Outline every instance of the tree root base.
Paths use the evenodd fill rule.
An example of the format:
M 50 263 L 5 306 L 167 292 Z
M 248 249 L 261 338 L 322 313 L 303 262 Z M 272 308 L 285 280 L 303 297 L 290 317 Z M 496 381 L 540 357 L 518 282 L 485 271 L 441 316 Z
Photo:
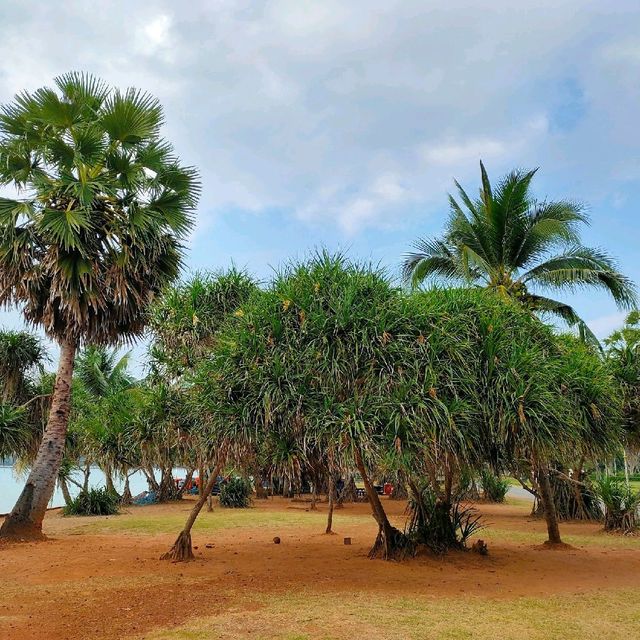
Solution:
M 567 551 L 576 550 L 576 548 L 569 544 L 562 542 L 552 542 L 548 540 L 542 544 L 535 547 L 535 548 L 540 550 L 561 551 Z
M 193 560 L 195 559 L 192 548 L 191 537 L 190 533 L 186 533 L 183 531 L 179 535 L 171 549 L 160 557 L 161 560 L 167 560 L 173 562 L 181 562 Z
M 380 528 L 375 542 L 368 554 L 369 559 L 374 559 L 378 558 L 389 561 L 393 560 L 397 561 L 401 561 L 409 557 L 415 556 L 416 550 L 415 546 L 411 540 L 403 533 L 394 527 L 390 527 L 386 533 L 382 527 Z

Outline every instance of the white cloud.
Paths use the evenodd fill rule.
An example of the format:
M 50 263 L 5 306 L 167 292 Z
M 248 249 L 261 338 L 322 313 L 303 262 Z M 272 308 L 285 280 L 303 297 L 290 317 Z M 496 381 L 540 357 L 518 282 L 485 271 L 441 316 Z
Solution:
M 423 156 L 428 165 L 454 167 L 463 163 L 467 163 L 472 160 L 477 161 L 481 159 L 501 157 L 505 155 L 509 148 L 501 141 L 488 138 L 479 138 L 477 139 L 472 139 L 461 142 L 447 142 L 437 143 L 433 145 L 425 144 L 423 151 Z
M 49 83 L 54 75 L 81 66 L 118 85 L 134 85 L 158 95 L 167 110 L 167 133 L 185 159 L 201 168 L 204 186 L 199 229 L 207 229 L 218 214 L 228 210 L 270 211 L 277 208 L 301 219 L 335 227 L 352 236 L 369 227 L 396 227 L 406 222 L 406 204 L 426 212 L 441 204 L 453 178 L 477 181 L 477 159 L 487 159 L 493 176 L 513 165 L 541 166 L 551 175 L 558 167 L 587 186 L 586 199 L 600 188 L 596 177 L 607 173 L 613 181 L 637 154 L 640 134 L 635 122 L 637 115 L 637 38 L 640 10 L 623 0 L 617 12 L 605 10 L 596 0 L 522 1 L 515 15 L 512 1 L 497 0 L 489 5 L 456 0 L 447 3 L 419 0 L 398 2 L 277 0 L 264 4 L 243 0 L 194 1 L 178 13 L 170 0 L 151 0 L 145 3 L 80 1 L 57 6 L 34 0 L 26 5 L 5 3 L 0 8 L 0 101 L 7 101 L 16 91 Z M 589 108 L 573 134 L 557 134 L 546 125 L 555 106 L 555 86 L 570 75 L 585 94 Z

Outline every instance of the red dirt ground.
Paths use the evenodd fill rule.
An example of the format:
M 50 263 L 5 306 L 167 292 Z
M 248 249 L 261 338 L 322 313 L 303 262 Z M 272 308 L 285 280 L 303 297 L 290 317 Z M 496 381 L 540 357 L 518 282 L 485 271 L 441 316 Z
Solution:
M 640 550 L 623 544 L 612 547 L 603 536 L 586 546 L 555 552 L 545 551 L 531 541 L 510 542 L 509 531 L 536 534 L 536 543 L 544 541 L 544 524 L 527 516 L 527 506 L 481 505 L 481 509 L 497 533 L 489 536 L 489 557 L 468 553 L 454 553 L 442 558 L 423 556 L 401 564 L 367 560 L 366 553 L 375 536 L 376 526 L 370 518 L 340 527 L 340 536 L 323 536 L 315 518 L 312 525 L 225 529 L 193 534 L 198 560 L 174 565 L 157 559 L 172 544 L 175 534 L 154 535 L 125 533 L 110 535 L 73 532 L 79 520 L 61 517 L 56 511 L 48 514 L 44 529 L 53 539 L 39 543 L 0 545 L 0 637 L 15 640 L 63 640 L 117 639 L 183 623 L 189 619 L 239 606 L 232 594 L 245 593 L 255 596 L 310 588 L 317 592 L 370 592 L 374 594 L 451 596 L 472 595 L 503 599 L 564 593 L 585 593 L 607 588 L 640 588 Z M 599 536 L 599 525 L 578 523 L 562 525 L 563 534 Z M 187 513 L 185 503 L 136 508 L 157 515 Z M 291 502 L 277 499 L 256 503 L 256 509 L 280 511 L 292 508 Z M 339 515 L 367 514 L 368 504 L 348 505 Z M 400 519 L 405 503 L 387 501 L 389 512 Z M 342 535 L 353 538 L 352 546 L 343 545 Z M 273 535 L 281 536 L 282 544 L 273 545 Z

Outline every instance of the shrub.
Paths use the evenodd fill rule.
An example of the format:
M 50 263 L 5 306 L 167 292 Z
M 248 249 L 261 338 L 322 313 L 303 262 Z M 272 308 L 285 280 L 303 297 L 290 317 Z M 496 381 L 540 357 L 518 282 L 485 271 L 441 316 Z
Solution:
M 496 503 L 503 503 L 508 492 L 509 488 L 509 483 L 506 479 L 494 474 L 488 467 L 481 470 L 480 479 L 483 491 L 483 496 L 485 500 Z
M 222 484 L 220 491 L 220 505 L 224 507 L 233 508 L 245 508 L 251 505 L 251 488 L 248 482 L 242 478 L 234 477 Z
M 77 497 L 64 507 L 63 512 L 64 515 L 90 516 L 91 515 L 113 515 L 118 513 L 119 507 L 119 500 L 117 495 L 109 491 L 105 488 L 98 488 L 87 491 L 81 491 Z
M 635 492 L 621 479 L 614 477 L 604 477 L 596 482 L 597 493 L 604 505 L 605 509 L 604 526 L 607 531 L 620 531 L 626 534 L 632 533 L 637 529 L 639 522 L 640 492 Z
M 409 504 L 411 515 L 406 532 L 407 537 L 416 544 L 423 544 L 436 553 L 443 553 L 452 548 L 464 549 L 469 537 L 484 527 L 480 515 L 475 508 L 468 506 L 462 506 L 460 499 L 456 498 L 449 505 L 436 497 L 430 488 L 427 486 L 421 490 L 417 496 L 412 494 Z

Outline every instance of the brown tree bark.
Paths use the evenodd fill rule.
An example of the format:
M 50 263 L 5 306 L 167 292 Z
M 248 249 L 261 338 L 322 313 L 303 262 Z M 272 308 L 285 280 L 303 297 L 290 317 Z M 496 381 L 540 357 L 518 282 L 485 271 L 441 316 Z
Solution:
M 113 479 L 113 473 L 112 469 L 110 465 L 105 465 L 104 471 L 105 479 L 105 487 L 107 491 L 117 496 L 120 501 L 122 498 L 115 488 L 115 485 Z
M 409 541 L 403 533 L 391 525 L 379 497 L 372 484 L 367 473 L 359 448 L 355 445 L 354 452 L 356 465 L 365 485 L 365 489 L 372 509 L 372 514 L 378 525 L 379 529 L 377 538 L 369 554 L 369 558 L 380 557 L 385 560 L 401 559 L 413 552 Z
M 125 481 L 124 485 L 123 492 L 120 502 L 124 505 L 130 505 L 132 502 L 132 496 L 130 488 L 130 484 L 129 473 L 125 473 Z
M 333 534 L 332 527 L 333 515 L 335 500 L 335 480 L 334 473 L 330 470 L 328 478 L 328 505 L 327 524 L 325 534 Z
M 541 501 L 543 505 L 548 534 L 548 543 L 553 544 L 558 544 L 562 543 L 558 523 L 553 494 L 549 477 L 549 471 L 547 465 L 538 463 L 537 468 L 537 480 L 539 488 Z
M 34 463 L 24 488 L 13 509 L 0 528 L 0 537 L 19 539 L 43 539 L 42 524 L 48 503 L 53 493 L 64 451 L 70 408 L 71 385 L 75 358 L 76 345 L 75 341 L 65 341 L 60 344 L 61 349 L 60 358 L 47 425 Z
M 65 505 L 69 506 L 71 504 L 72 500 L 66 479 L 62 476 L 58 481 L 63 497 L 65 501 Z
M 194 559 L 191 537 L 191 530 L 200 512 L 212 490 L 222 467 L 221 462 L 209 476 L 207 483 L 194 506 L 187 520 L 183 529 L 170 550 L 161 556 L 160 560 L 170 560 L 174 562 L 180 562 Z

